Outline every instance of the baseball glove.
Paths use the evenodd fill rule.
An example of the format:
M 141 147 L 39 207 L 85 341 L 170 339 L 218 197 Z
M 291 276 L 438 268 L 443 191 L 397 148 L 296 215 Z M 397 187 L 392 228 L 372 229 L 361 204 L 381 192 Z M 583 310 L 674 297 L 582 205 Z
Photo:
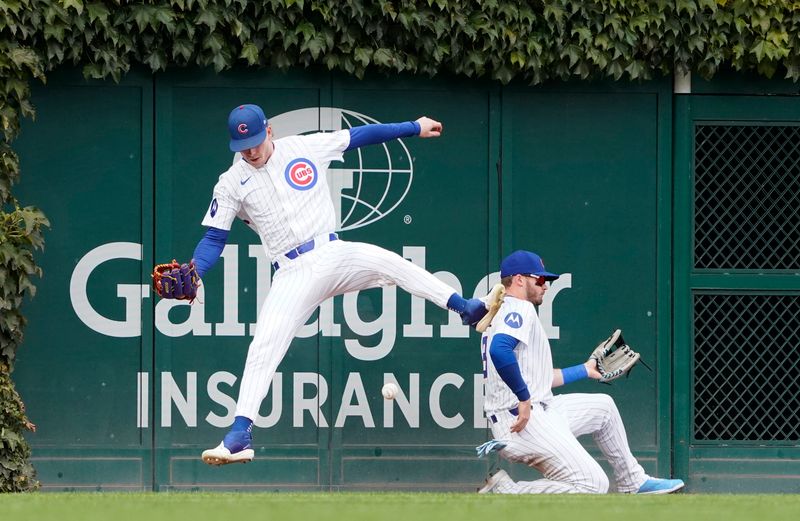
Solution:
M 200 285 L 200 280 L 193 260 L 188 263 L 180 264 L 175 259 L 170 263 L 155 265 L 152 275 L 154 291 L 163 298 L 187 300 L 193 302 L 197 295 L 197 290 Z
M 599 344 L 591 354 L 590 359 L 596 360 L 597 368 L 601 375 L 600 383 L 608 383 L 630 372 L 636 363 L 640 361 L 641 355 L 635 351 L 625 343 L 620 329 L 616 329 L 609 338 Z
M 505 289 L 502 284 L 498 283 L 492 289 L 485 299 L 485 303 L 488 309 L 488 311 L 484 317 L 477 323 L 476 328 L 478 332 L 483 333 L 490 325 L 494 317 L 498 311 L 504 300 L 505 293 Z

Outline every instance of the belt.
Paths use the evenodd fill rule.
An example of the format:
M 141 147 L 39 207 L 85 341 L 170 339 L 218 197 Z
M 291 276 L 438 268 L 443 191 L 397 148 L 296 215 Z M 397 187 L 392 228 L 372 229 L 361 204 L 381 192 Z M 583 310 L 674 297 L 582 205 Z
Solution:
M 514 407 L 508 410 L 508 412 L 512 414 L 514 416 L 518 416 L 519 412 L 518 407 Z M 492 422 L 497 424 L 498 420 L 495 414 L 493 414 L 489 416 L 489 418 Z M 540 403 L 545 404 L 542 402 L 532 402 L 532 407 L 534 403 Z
M 312 251 L 315 247 L 315 238 L 308 241 L 285 253 L 284 256 L 289 259 L 293 260 L 305 253 Z M 336 233 L 330 233 L 328 236 L 328 243 L 339 239 Z M 272 262 L 272 267 L 276 272 L 280 267 L 279 262 Z

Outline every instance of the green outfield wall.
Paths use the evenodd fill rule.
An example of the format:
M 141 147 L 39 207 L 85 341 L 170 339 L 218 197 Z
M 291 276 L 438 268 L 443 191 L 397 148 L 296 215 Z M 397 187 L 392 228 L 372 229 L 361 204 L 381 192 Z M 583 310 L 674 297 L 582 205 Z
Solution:
M 345 154 L 344 162 L 331 164 L 330 181 L 342 238 L 376 243 L 424 267 L 469 296 L 482 296 L 498 279 L 499 259 L 517 247 L 539 251 L 550 270 L 564 274 L 552 287 L 539 311 L 559 366 L 578 364 L 613 328 L 620 328 L 654 371 L 639 368 L 618 385 L 572 384 L 569 392 L 606 392 L 617 400 L 633 451 L 650 474 L 686 478 L 689 491 L 798 491 L 800 421 L 791 397 L 800 395 L 798 363 L 780 366 L 774 354 L 751 361 L 752 372 L 724 361 L 755 351 L 797 356 L 800 321 L 794 312 L 800 292 L 800 227 L 793 179 L 800 176 L 792 130 L 800 120 L 800 100 L 780 82 L 696 83 L 694 94 L 674 95 L 671 78 L 642 84 L 586 83 L 533 87 L 451 79 L 352 79 L 324 72 L 272 72 L 128 74 L 120 83 L 85 81 L 77 71 L 59 71 L 33 92 L 37 120 L 26 121 L 16 146 L 21 158 L 20 201 L 42 207 L 53 224 L 38 260 L 45 271 L 36 296 L 25 308 L 30 322 L 14 376 L 38 430 L 29 437 L 44 490 L 348 490 L 353 489 L 474 490 L 497 462 L 476 459 L 474 447 L 491 437 L 481 410 L 482 382 L 478 335 L 459 323 L 458 317 L 393 287 L 339 296 L 323 304 L 295 338 L 255 422 L 256 458 L 251 464 L 212 469 L 198 459 L 201 451 L 217 444 L 232 422 L 239 381 L 258 310 L 270 287 L 270 266 L 256 235 L 240 221 L 235 224 L 219 264 L 207 274 L 195 305 L 157 300 L 149 287 L 153 264 L 189 257 L 205 229 L 200 225 L 218 175 L 232 163 L 224 119 L 237 103 L 258 103 L 266 109 L 276 136 L 432 116 L 445 124 L 441 139 L 408 139 Z M 767 200 L 775 204 L 748 204 L 734 197 L 703 200 L 703 194 L 738 193 L 740 185 L 698 186 L 698 178 L 746 178 L 755 171 L 761 176 L 746 201 Z M 781 127 L 760 142 L 713 129 L 732 127 Z M 784 252 L 736 265 L 737 245 Z M 380 387 L 396 380 L 406 395 L 393 403 L 382 400 Z M 535 479 L 536 471 L 505 465 L 516 478 Z M 704 240 L 722 256 L 706 262 Z M 744 204 L 750 219 L 725 211 Z M 714 144 L 740 140 L 735 153 Z M 751 396 L 746 404 L 718 396 Z M 601 458 L 590 438 L 586 448 Z

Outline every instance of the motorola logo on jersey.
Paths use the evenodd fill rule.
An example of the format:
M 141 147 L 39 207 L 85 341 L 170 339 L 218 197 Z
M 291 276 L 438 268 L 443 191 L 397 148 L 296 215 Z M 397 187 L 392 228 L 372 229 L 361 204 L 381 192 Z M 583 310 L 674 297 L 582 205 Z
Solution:
M 512 328 L 519 328 L 522 326 L 523 322 L 522 318 L 520 314 L 516 312 L 512 312 L 507 314 L 504 320 L 505 324 Z
M 285 179 L 292 188 L 303 191 L 311 189 L 316 184 L 318 177 L 316 166 L 310 160 L 303 158 L 298 158 L 289 163 L 285 170 Z
M 212 201 L 210 208 L 210 216 L 213 217 L 216 215 L 218 208 L 218 203 L 216 198 L 215 197 Z

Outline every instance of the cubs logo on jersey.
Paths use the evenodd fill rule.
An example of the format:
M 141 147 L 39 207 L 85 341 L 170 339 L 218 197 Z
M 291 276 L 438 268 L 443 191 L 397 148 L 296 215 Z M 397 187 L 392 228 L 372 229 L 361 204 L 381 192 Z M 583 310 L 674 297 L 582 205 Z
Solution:
M 285 178 L 288 184 L 294 189 L 304 191 L 312 188 L 316 184 L 318 177 L 317 167 L 309 160 L 304 158 L 299 158 L 290 162 L 285 169 Z
M 515 312 L 509 312 L 504 319 L 504 323 L 510 327 L 515 329 L 521 327 L 523 323 L 522 317 L 519 313 Z

